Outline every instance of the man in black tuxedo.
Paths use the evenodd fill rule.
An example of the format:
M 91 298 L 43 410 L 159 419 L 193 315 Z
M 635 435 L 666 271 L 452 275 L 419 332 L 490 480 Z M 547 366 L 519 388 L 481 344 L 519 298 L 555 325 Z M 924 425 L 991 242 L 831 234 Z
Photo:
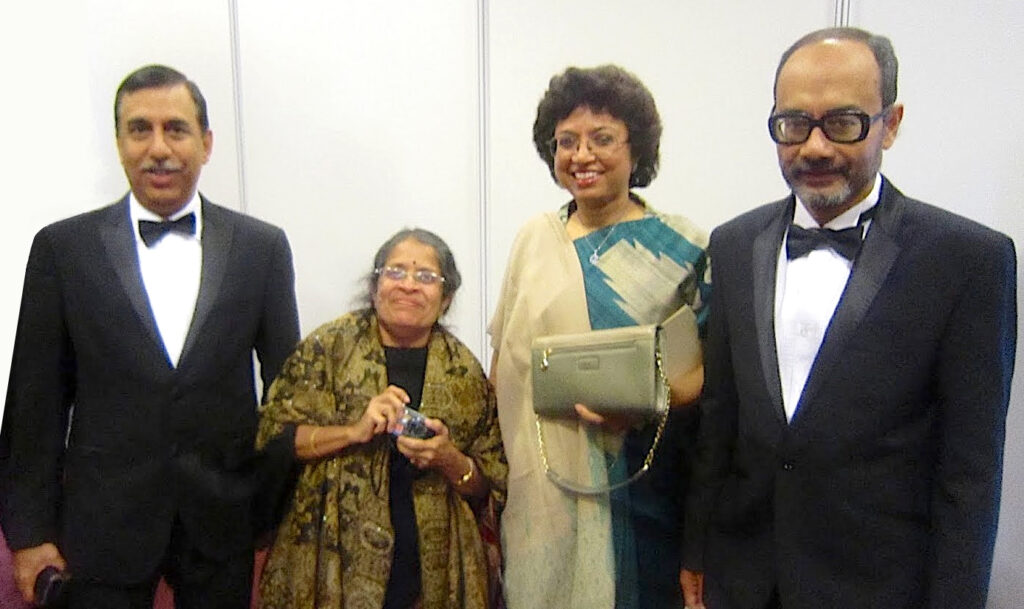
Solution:
M 174 588 L 178 608 L 249 607 L 253 559 L 253 494 L 260 470 L 253 449 L 257 419 L 253 351 L 258 355 L 264 385 L 268 385 L 299 338 L 291 253 L 285 234 L 278 228 L 210 203 L 197 192 L 197 180 L 213 146 L 205 102 L 197 86 L 180 73 L 164 66 L 146 66 L 129 75 L 118 88 L 114 105 L 118 151 L 132 190 L 112 205 L 55 223 L 37 233 L 29 255 L 0 443 L 4 485 L 0 508 L 3 529 L 14 552 L 15 579 L 23 595 L 31 601 L 36 574 L 51 565 L 72 573 L 71 607 L 151 607 L 156 584 L 162 574 Z
M 982 609 L 985 604 L 998 514 L 1005 422 L 1016 342 L 1016 265 L 1012 240 L 969 220 L 904 196 L 879 171 L 883 152 L 894 143 L 904 110 L 896 101 L 897 62 L 888 39 L 849 27 L 810 33 L 785 51 L 776 74 L 774 106 L 768 123 L 781 168 L 794 196 L 750 211 L 714 230 L 709 244 L 715 279 L 706 353 L 707 380 L 693 484 L 688 506 L 682 582 L 688 606 L 713 609 L 932 608 Z

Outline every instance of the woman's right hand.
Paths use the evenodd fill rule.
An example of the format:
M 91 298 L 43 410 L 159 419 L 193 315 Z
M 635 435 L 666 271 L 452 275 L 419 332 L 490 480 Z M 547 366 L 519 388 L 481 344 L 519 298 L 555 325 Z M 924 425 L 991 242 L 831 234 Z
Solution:
M 299 425 L 296 430 L 295 441 L 295 454 L 301 460 L 309 462 L 334 455 L 349 446 L 368 442 L 375 436 L 381 433 L 393 431 L 403 412 L 405 406 L 409 401 L 409 395 L 402 389 L 393 385 L 387 387 L 382 393 L 372 398 L 360 419 L 352 425 L 335 425 L 319 426 L 308 424 Z
M 353 443 L 366 443 L 377 434 L 393 431 L 403 412 L 405 405 L 409 403 L 410 399 L 406 391 L 399 387 L 390 384 L 382 393 L 372 398 L 361 418 L 353 427 Z

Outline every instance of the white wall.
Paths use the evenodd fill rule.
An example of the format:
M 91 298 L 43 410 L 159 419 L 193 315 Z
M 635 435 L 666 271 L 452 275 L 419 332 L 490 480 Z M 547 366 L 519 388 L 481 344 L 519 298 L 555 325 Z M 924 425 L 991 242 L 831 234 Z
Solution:
M 408 225 L 436 231 L 452 249 L 464 280 L 447 322 L 470 345 L 481 344 L 484 309 L 478 306 L 481 282 L 480 182 L 477 12 L 475 3 L 427 2 L 294 2 L 284 11 L 275 3 L 244 3 L 239 10 L 239 49 L 243 106 L 246 191 L 249 212 L 282 226 L 290 236 L 295 258 L 303 329 L 307 331 L 351 309 L 351 298 L 363 287 L 356 281 L 371 270 L 374 252 L 391 234 Z
M 0 25 L 0 66 L 7 86 L 0 102 L 7 137 L 0 151 L 0 180 L 7 203 L 0 278 L 0 395 L 5 391 L 25 260 L 33 233 L 50 221 L 106 204 L 127 190 L 113 141 L 112 95 L 121 77 L 146 62 L 175 65 L 199 83 L 209 101 L 216 144 L 200 186 L 211 199 L 283 226 L 293 242 L 303 332 L 349 309 L 377 245 L 402 226 L 418 225 L 438 232 L 453 248 L 465 279 L 449 321 L 457 333 L 486 361 L 484 326 L 493 307 L 510 243 L 525 218 L 565 201 L 532 148 L 530 136 L 535 107 L 551 76 L 570 65 L 620 64 L 638 75 L 654 93 L 664 123 L 661 174 L 642 194 L 656 207 L 688 215 L 707 228 L 786 192 L 763 124 L 771 105 L 771 83 L 778 56 L 799 34 L 834 23 L 836 1 L 779 0 L 769 3 L 703 0 L 592 1 L 584 7 L 571 0 L 404 0 L 400 1 L 296 0 L 291 3 L 179 0 L 172 7 L 134 0 L 56 0 L 6 7 Z M 1016 205 L 1022 182 L 1024 62 L 1019 56 L 1024 4 L 1010 0 L 850 1 L 849 23 L 891 35 L 901 62 L 900 97 L 907 107 L 902 132 L 883 169 L 906 192 L 999 228 L 1024 245 L 1024 221 Z M 1024 374 L 1017 375 L 1010 414 L 1003 504 L 990 607 L 1016 607 L 1024 596 L 1024 527 L 1012 518 L 1024 508 Z

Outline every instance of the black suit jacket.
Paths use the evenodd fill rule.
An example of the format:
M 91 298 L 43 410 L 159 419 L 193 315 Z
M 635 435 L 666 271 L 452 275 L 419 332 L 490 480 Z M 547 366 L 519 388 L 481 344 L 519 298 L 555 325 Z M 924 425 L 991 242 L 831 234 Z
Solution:
M 709 248 L 715 277 L 706 358 L 708 376 L 695 473 L 689 501 L 684 566 L 705 573 L 709 609 L 761 609 L 776 585 L 785 609 L 818 609 L 822 607 L 984 608 L 997 521 L 1005 424 L 1016 339 L 1016 262 L 1012 240 L 974 222 L 908 198 L 884 180 L 879 207 L 830 324 L 791 423 L 785 419 L 775 346 L 774 313 L 777 256 L 793 213 L 793 197 L 751 211 L 713 231 Z
M 114 583 L 134 583 L 152 574 L 162 558 L 175 516 L 211 556 L 235 555 L 252 545 L 253 447 L 257 418 L 252 352 L 258 355 L 264 386 L 268 386 L 299 338 L 289 242 L 281 229 L 202 200 L 203 226 L 201 283 L 194 316 L 176 369 L 167 359 L 142 281 L 126 197 L 116 204 L 49 225 L 36 235 L 29 255 L 0 443 L 0 460 L 5 478 L 0 516 L 12 549 L 56 542 L 75 574 Z

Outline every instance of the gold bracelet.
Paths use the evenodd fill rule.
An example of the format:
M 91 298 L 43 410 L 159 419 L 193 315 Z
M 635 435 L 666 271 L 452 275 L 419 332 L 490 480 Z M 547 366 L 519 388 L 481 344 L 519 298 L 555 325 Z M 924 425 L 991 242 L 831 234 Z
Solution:
M 316 434 L 322 429 L 318 426 L 315 426 L 309 437 L 309 447 L 313 454 L 313 456 L 319 458 L 321 455 L 317 448 L 316 443 Z
M 469 469 L 456 483 L 457 486 L 460 486 L 464 485 L 470 481 L 472 477 L 475 470 L 475 462 L 472 458 L 467 456 L 467 458 L 469 465 Z

